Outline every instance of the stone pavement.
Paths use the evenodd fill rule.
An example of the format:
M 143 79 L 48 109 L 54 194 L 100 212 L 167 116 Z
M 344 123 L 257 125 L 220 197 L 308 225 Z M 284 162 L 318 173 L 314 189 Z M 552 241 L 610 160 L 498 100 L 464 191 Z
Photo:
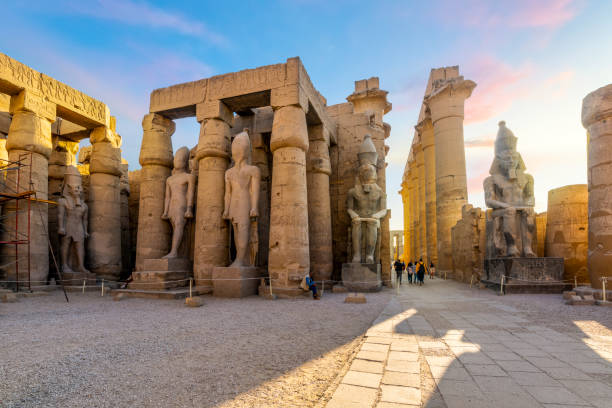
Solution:
M 523 408 L 537 407 L 554 408 L 593 407 L 612 408 L 612 335 L 588 335 L 573 327 L 566 331 L 552 329 L 532 314 L 518 309 L 491 292 L 480 290 L 453 281 L 427 280 L 424 287 L 404 286 L 390 302 L 367 332 L 362 346 L 328 404 L 328 408 L 366 407 L 387 408 L 413 407 L 484 408 L 494 407 Z

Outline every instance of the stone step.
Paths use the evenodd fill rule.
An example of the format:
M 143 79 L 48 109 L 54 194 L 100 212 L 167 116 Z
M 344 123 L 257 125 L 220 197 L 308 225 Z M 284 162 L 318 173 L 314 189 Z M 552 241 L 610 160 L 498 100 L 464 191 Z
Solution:
M 115 289 L 111 291 L 111 294 L 121 293 L 129 297 L 155 299 L 183 299 L 189 297 L 189 288 L 176 288 L 168 290 L 151 290 L 133 289 L 130 288 L 126 289 Z M 192 296 L 199 296 L 213 292 L 211 287 L 196 287 L 192 289 Z

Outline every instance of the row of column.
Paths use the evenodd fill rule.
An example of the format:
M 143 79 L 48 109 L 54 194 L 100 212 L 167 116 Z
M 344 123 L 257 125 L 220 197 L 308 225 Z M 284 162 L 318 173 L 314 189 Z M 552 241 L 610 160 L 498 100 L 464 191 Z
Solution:
M 89 226 L 88 255 L 91 271 L 108 279 L 118 279 L 121 267 L 120 210 L 119 202 L 120 140 L 111 127 L 98 127 L 91 131 L 90 140 L 93 144 L 89 204 Z M 7 188 L 16 191 L 35 190 L 37 200 L 49 200 L 49 183 L 53 184 L 64 175 L 56 174 L 56 163 L 50 160 L 53 149 L 51 125 L 56 119 L 56 106 L 45 99 L 43 95 L 29 90 L 24 90 L 11 97 L 10 109 L 12 116 L 6 146 L 9 161 L 20 161 L 28 166 L 19 171 L 8 171 L 6 180 Z M 26 202 L 20 201 L 18 214 L 16 200 L 9 200 L 3 208 L 4 240 L 23 240 L 27 238 L 28 222 L 30 226 L 30 278 L 34 286 L 44 284 L 49 274 L 49 212 L 47 202 L 31 201 L 29 215 Z M 5 261 L 8 281 L 16 278 L 16 264 L 19 263 L 19 281 L 27 280 L 27 254 L 25 246 L 21 245 L 16 259 L 14 245 L 4 245 L 2 251 Z
M 272 91 L 272 104 L 274 115 L 270 146 L 273 156 L 271 191 L 268 271 L 274 286 L 282 291 L 296 289 L 305 274 L 310 272 L 315 280 L 330 279 L 332 271 L 331 212 L 329 185 L 331 170 L 329 155 L 329 133 L 322 125 L 307 127 L 306 118 L 307 102 L 282 89 Z M 228 223 L 222 219 L 224 204 L 224 175 L 230 163 L 231 129 L 234 114 L 222 101 L 209 101 L 196 106 L 196 118 L 201 124 L 196 158 L 199 163 L 194 262 L 194 276 L 197 286 L 211 286 L 213 267 L 228 265 L 229 238 Z M 144 259 L 159 258 L 167 253 L 170 240 L 169 224 L 162 219 L 165 180 L 171 174 L 173 153 L 171 138 L 175 128 L 173 121 L 158 114 L 148 114 L 143 121 L 143 139 L 140 156 L 140 163 L 142 167 L 136 266 L 141 271 Z
M 403 183 L 402 194 L 404 198 L 405 215 L 411 218 L 404 226 L 409 229 L 404 238 L 408 241 L 405 245 L 411 251 L 404 258 L 412 262 L 422 257 L 425 262 L 434 262 L 440 272 L 452 272 L 451 229 L 461 217 L 461 209 L 467 202 L 467 183 L 463 132 L 464 102 L 470 95 L 476 84 L 472 81 L 459 78 L 437 81 L 431 93 L 425 97 L 426 113 L 425 117 L 415 128 L 417 132 L 408 161 Z

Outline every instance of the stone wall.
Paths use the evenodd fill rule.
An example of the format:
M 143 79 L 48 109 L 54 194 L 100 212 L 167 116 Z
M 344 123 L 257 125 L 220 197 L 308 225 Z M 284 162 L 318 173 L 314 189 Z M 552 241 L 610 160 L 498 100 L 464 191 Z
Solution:
M 452 278 L 461 282 L 470 283 L 473 278 L 473 282 L 478 282 L 482 276 L 483 270 L 486 241 L 485 230 L 485 213 L 479 208 L 475 208 L 470 204 L 462 206 L 462 217 L 451 230 L 451 236 L 453 267 Z
M 548 191 L 548 203 L 546 235 L 546 257 L 563 257 L 565 266 L 564 280 L 573 281 L 576 275 L 580 284 L 591 284 L 587 268 L 588 238 L 588 191 L 586 184 L 570 185 Z
M 545 256 L 546 240 L 547 216 L 546 212 L 536 214 L 536 231 L 537 237 L 536 235 L 537 240 L 536 245 L 536 253 L 538 257 L 544 257 Z

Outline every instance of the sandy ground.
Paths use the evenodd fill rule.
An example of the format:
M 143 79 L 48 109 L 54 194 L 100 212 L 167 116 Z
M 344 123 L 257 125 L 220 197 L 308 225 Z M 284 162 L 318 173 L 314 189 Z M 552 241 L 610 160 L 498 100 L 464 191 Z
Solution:
M 316 407 L 324 405 L 360 342 L 361 336 L 391 298 L 391 290 L 369 295 L 367 305 L 343 304 L 345 294 L 326 294 L 321 302 L 308 299 L 292 301 L 285 300 L 269 301 L 255 297 L 241 300 L 228 300 L 206 297 L 202 308 L 185 308 L 181 301 L 126 299 L 116 302 L 92 293 L 72 293 L 70 304 L 66 304 L 60 291 L 41 297 L 22 299 L 17 303 L 0 305 L 0 407 L 125 407 L 129 406 L 170 407 Z

